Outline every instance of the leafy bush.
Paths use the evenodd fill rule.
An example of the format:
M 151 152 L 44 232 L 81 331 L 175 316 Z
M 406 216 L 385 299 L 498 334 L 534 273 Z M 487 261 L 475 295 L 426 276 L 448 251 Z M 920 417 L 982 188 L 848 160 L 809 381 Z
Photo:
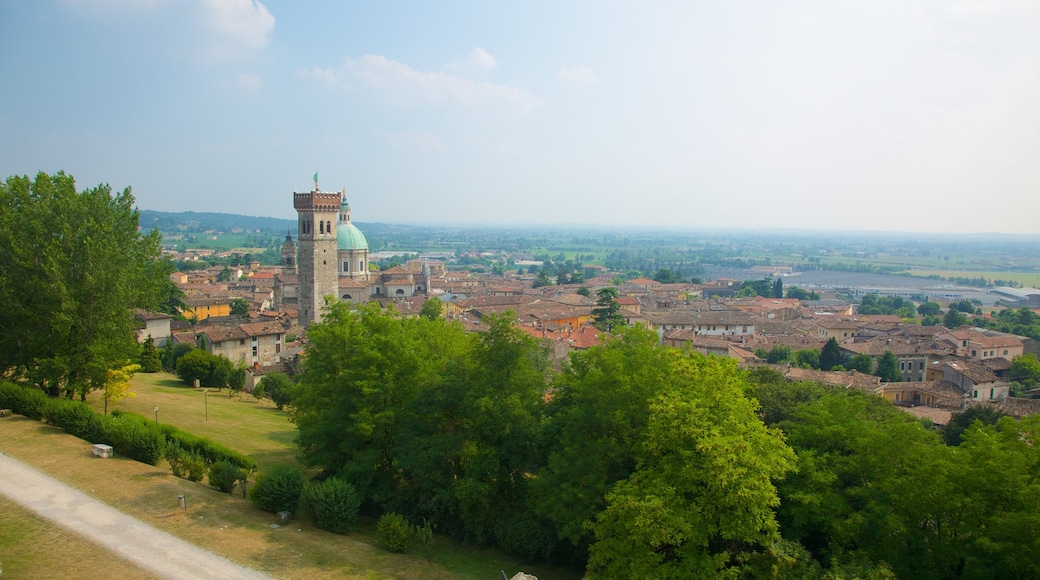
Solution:
M 210 487 L 226 493 L 231 493 L 238 481 L 244 479 L 246 475 L 244 471 L 239 467 L 226 461 L 221 461 L 213 464 L 209 469 L 208 479 Z
M 310 486 L 304 492 L 305 499 L 310 509 L 312 521 L 316 527 L 337 533 L 345 533 L 351 530 L 357 521 L 361 501 L 361 497 L 353 485 L 340 479 L 332 478 Z
M 412 527 L 402 515 L 392 512 L 383 515 L 377 523 L 377 531 L 379 539 L 387 548 L 390 552 L 400 553 L 405 551 L 410 544 L 412 532 Z
M 200 482 L 206 473 L 208 466 L 204 458 L 197 454 L 192 452 L 185 452 L 184 459 L 184 468 L 187 474 L 187 479 L 194 482 Z
M 249 492 L 249 498 L 258 508 L 275 513 L 283 511 L 295 512 L 304 488 L 304 474 L 299 468 L 291 466 L 278 466 L 267 472 L 260 475 Z
M 183 477 L 186 471 L 186 467 L 185 463 L 186 457 L 186 452 L 178 445 L 174 443 L 168 443 L 164 453 L 165 458 L 170 467 L 173 474 L 178 477 Z

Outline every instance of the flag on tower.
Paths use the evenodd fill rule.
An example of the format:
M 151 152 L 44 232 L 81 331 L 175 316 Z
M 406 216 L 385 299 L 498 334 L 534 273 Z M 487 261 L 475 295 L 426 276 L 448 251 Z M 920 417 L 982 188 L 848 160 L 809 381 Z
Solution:
M 318 179 L 318 174 L 316 171 L 313 177 L 313 180 L 315 184 L 315 188 L 317 189 Z

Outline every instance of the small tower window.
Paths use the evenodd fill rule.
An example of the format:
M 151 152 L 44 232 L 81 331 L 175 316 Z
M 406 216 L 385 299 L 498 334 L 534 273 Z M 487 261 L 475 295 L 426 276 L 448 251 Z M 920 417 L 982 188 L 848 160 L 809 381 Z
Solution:
M 320 234 L 324 234 L 324 222 L 319 221 L 319 232 Z

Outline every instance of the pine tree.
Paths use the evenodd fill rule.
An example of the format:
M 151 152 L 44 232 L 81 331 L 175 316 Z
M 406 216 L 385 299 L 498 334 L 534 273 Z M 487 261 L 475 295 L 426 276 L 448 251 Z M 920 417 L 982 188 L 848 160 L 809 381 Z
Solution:
M 142 347 L 142 352 L 140 358 L 141 372 L 152 373 L 159 372 L 162 366 L 158 351 L 154 343 L 154 339 L 149 335 Z

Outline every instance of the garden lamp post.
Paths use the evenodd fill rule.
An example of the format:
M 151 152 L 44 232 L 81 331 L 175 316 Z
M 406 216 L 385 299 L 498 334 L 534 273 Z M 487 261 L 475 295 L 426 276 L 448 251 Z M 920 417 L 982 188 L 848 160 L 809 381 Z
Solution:
M 205 419 L 208 423 L 208 399 L 207 397 L 208 393 L 208 389 L 204 389 L 203 392 L 204 396 L 205 414 Z
M 157 418 L 159 407 L 157 406 L 156 405 L 154 409 L 155 417 L 155 421 L 156 425 L 158 424 L 158 420 Z

